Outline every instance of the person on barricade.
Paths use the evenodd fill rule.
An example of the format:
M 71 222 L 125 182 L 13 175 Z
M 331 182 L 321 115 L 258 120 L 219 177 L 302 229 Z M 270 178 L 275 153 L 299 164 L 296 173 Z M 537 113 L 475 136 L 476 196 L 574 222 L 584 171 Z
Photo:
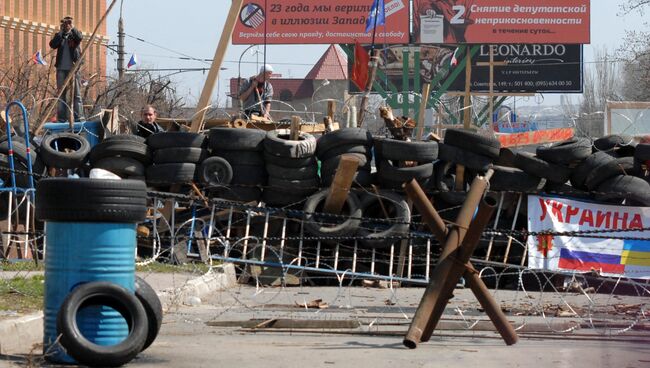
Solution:
M 60 31 L 56 33 L 49 43 L 49 46 L 53 49 L 57 49 L 56 62 L 55 60 L 57 90 L 61 91 L 64 82 L 67 78 L 75 63 L 80 62 L 80 46 L 82 39 L 82 33 L 74 27 L 72 17 L 66 16 L 61 20 Z M 75 121 L 83 120 L 81 95 L 80 90 L 80 76 L 78 72 L 74 76 L 72 83 L 74 83 L 74 100 L 73 104 L 74 116 Z M 69 88 L 66 88 L 59 101 L 57 107 L 57 121 L 64 122 L 68 120 L 68 116 L 69 108 L 66 103 L 66 97 L 69 93 Z
M 257 75 L 245 80 L 240 89 L 238 96 L 243 105 L 244 112 L 249 119 L 254 114 L 258 115 L 266 119 L 270 119 L 271 102 L 273 95 L 273 87 L 270 81 L 273 70 L 272 65 L 266 64 L 261 67 L 259 72 Z
M 153 134 L 157 133 L 164 132 L 164 130 L 156 121 L 157 117 L 157 113 L 155 107 L 151 105 L 145 105 L 141 110 L 141 120 L 137 124 L 134 133 L 139 136 L 146 138 Z

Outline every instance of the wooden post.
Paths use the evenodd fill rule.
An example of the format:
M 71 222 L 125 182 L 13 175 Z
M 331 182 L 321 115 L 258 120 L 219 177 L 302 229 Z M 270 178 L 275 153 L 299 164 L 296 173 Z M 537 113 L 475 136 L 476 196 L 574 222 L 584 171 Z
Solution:
M 113 0 L 102 17 L 99 21 L 94 30 L 88 42 L 86 47 L 82 50 L 81 54 L 77 62 L 73 66 L 63 84 L 54 102 L 50 104 L 46 111 L 44 115 L 44 119 L 34 131 L 34 135 L 38 135 L 42 129 L 44 124 L 48 121 L 48 118 L 53 111 L 54 107 L 58 104 L 59 98 L 60 100 L 64 92 L 65 88 L 75 76 L 81 65 L 81 61 L 82 61 L 86 53 L 94 41 L 96 33 L 114 6 L 117 2 L 117 0 Z M 69 120 L 74 120 L 74 115 L 73 117 Z
M 494 91 L 494 66 L 503 66 L 507 65 L 507 62 L 494 62 L 494 57 L 493 48 L 489 46 L 489 63 L 481 62 L 477 63 L 477 66 L 489 66 L 489 88 L 488 92 L 489 100 L 489 126 L 491 131 L 493 127 L 494 101 L 495 94 Z
M 299 140 L 300 132 L 300 128 L 301 124 L 300 119 L 298 116 L 292 116 L 292 120 L 290 128 L 290 140 Z
M 417 140 L 421 140 L 423 135 L 427 105 L 430 92 L 430 83 L 424 83 L 422 91 L 422 96 L 420 105 L 419 114 L 417 125 L 417 135 L 416 133 Z
M 378 65 L 379 54 L 379 50 L 374 50 L 370 60 L 371 68 L 369 77 L 367 85 L 363 95 L 360 107 L 358 112 L 357 127 L 361 127 L 363 122 L 364 117 L 368 102 L 368 97 L 372 89 L 374 82 Z
M 243 1 L 244 0 L 233 0 L 223 29 L 219 43 L 215 52 L 214 58 L 201 94 L 195 115 L 192 121 L 190 132 L 197 132 L 201 130 L 210 101 L 226 51 L 231 39 L 234 29 Z
M 327 213 L 336 214 L 340 213 L 344 205 L 346 200 L 359 164 L 359 162 L 357 158 L 352 155 L 342 155 L 337 169 L 324 204 L 323 211 Z
M 331 118 L 333 123 L 334 120 L 334 116 L 336 109 L 336 101 L 328 101 L 327 112 L 327 116 Z
M 464 129 L 469 129 L 471 124 L 471 114 L 472 110 L 471 95 L 471 76 L 472 72 L 471 59 L 471 54 L 470 49 L 471 48 L 467 47 L 466 64 L 466 72 L 465 79 L 466 77 L 465 86 L 464 109 L 464 114 L 463 123 Z

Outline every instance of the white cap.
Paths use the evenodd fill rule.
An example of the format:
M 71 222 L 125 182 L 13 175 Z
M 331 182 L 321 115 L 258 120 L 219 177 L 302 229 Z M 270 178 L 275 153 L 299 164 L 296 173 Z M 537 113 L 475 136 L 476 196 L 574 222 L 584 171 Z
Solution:
M 269 64 L 264 64 L 260 69 L 260 73 L 271 72 L 273 72 L 274 71 L 272 66 Z

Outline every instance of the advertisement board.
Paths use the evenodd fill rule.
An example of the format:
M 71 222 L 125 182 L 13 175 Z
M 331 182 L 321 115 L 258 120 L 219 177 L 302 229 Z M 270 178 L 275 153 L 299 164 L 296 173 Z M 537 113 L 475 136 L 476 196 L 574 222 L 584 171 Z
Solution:
M 529 235 L 527 240 L 529 268 L 548 270 L 562 270 L 572 272 L 596 272 L 603 275 L 620 276 L 644 279 L 650 278 L 650 241 L 645 240 L 650 234 L 647 230 L 647 222 L 650 217 L 650 208 L 642 207 L 622 206 L 585 202 L 568 199 L 528 195 L 528 230 L 533 233 L 543 233 L 535 236 Z M 597 232 L 591 238 L 588 234 L 576 236 L 573 232 Z M 569 235 L 542 234 L 547 231 Z
M 535 43 L 544 44 L 559 43 L 590 44 L 590 0 L 585 0 L 415 0 L 413 18 L 416 43 L 429 44 L 449 44 L 468 43 L 472 44 Z
M 504 44 L 500 45 L 482 45 L 472 59 L 472 73 L 471 90 L 477 92 L 487 92 L 489 88 L 489 67 L 475 65 L 480 62 L 488 62 L 491 48 L 496 62 L 507 62 L 507 66 L 494 66 L 494 84 L 493 88 L 495 92 L 506 92 L 581 93 L 583 87 L 582 46 L 559 44 L 552 45 L 532 44 Z M 452 61 L 456 46 L 430 46 L 420 45 L 420 63 L 418 68 L 414 66 L 414 48 L 408 48 L 393 46 L 381 53 L 380 68 L 385 74 L 388 80 L 400 90 L 414 90 L 414 78 L 417 69 L 420 75 L 420 83 L 430 83 L 440 71 L 446 76 L 431 88 L 435 89 L 446 81 L 447 76 L 454 67 Z M 409 49 L 409 86 L 402 86 L 404 49 Z M 451 84 L 448 91 L 459 92 L 465 90 L 465 75 L 463 71 Z M 461 53 L 457 53 L 456 57 L 459 63 L 465 56 Z M 357 91 L 351 86 L 350 91 Z
M 358 42 L 368 44 L 372 42 L 372 30 L 366 33 L 366 21 L 372 5 L 372 0 L 334 0 L 330 1 L 310 0 L 252 0 L 244 3 L 238 17 L 232 39 L 232 44 L 317 44 L 350 43 Z M 409 42 L 409 0 L 385 0 L 385 24 L 376 28 L 376 42 L 383 44 L 404 44 Z

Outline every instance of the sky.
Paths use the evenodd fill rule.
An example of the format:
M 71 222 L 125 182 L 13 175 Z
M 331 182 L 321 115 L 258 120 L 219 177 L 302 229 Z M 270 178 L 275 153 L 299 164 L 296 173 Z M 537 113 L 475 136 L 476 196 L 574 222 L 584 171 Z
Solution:
M 159 69 L 206 68 L 205 72 L 198 71 L 179 73 L 169 76 L 177 84 L 181 93 L 186 95 L 188 105 L 194 105 L 198 99 L 210 67 L 210 61 L 183 60 L 183 58 L 209 59 L 213 57 L 223 29 L 231 2 L 227 0 L 121 0 L 125 31 L 126 63 L 133 52 L 137 55 L 138 65 L 131 69 Z M 220 71 L 217 85 L 213 94 L 213 100 L 218 99 L 220 107 L 225 103 L 229 79 L 237 76 L 248 77 L 256 74 L 260 66 L 265 62 L 273 65 L 275 72 L 286 78 L 301 78 L 305 76 L 329 45 L 261 45 L 247 49 L 249 45 L 235 45 L 229 44 L 222 68 L 226 70 Z M 593 53 L 596 48 L 606 47 L 612 51 L 622 46 L 626 30 L 639 30 L 645 27 L 642 14 L 634 13 L 622 15 L 619 6 L 623 0 L 591 0 L 591 44 L 584 47 L 584 59 L 587 64 L 593 60 Z M 111 44 L 117 44 L 117 31 L 120 7 L 118 2 L 107 19 L 107 31 Z M 537 98 L 532 103 L 559 104 L 560 96 L 546 94 L 543 99 Z M 109 50 L 108 55 L 109 74 L 116 73 L 117 54 Z M 160 75 L 168 75 L 177 71 L 160 71 Z M 575 95 L 571 97 L 575 102 L 580 97 Z

